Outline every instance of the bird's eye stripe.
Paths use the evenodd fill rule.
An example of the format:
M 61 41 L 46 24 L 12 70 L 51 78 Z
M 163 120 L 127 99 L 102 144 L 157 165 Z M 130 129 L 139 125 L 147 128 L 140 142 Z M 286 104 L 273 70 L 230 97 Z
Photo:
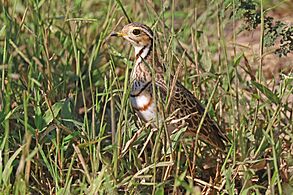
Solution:
M 151 33 L 150 30 L 143 27 L 142 26 L 144 33 L 146 33 L 150 38 L 154 38 L 153 37 L 152 31 Z

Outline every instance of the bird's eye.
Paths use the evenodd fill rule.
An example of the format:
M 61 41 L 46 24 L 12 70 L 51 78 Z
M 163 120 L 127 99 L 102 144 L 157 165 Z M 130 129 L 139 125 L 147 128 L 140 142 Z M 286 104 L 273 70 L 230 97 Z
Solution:
M 142 32 L 138 29 L 134 29 L 132 33 L 135 35 L 138 35 Z

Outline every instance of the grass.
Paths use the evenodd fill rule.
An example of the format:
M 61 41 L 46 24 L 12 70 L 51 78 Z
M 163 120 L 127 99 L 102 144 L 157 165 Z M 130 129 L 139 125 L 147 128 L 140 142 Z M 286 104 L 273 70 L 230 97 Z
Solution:
M 264 47 L 264 20 L 265 14 L 286 5 L 286 1 L 276 4 L 262 0 L 256 8 L 261 11 L 261 22 L 258 51 L 249 57 L 238 41 L 238 37 L 243 36 L 239 30 L 244 22 L 237 12 L 238 1 L 139 1 L 135 2 L 128 0 L 118 1 L 94 0 L 82 1 L 27 1 L 14 0 L 2 2 L 0 17 L 0 61 L 1 81 L 0 104 L 0 194 L 144 194 L 159 194 L 184 192 L 188 194 L 207 194 L 211 193 L 226 194 L 293 194 L 292 149 L 293 143 L 292 104 L 292 61 L 288 64 L 289 69 L 279 71 L 279 79 L 265 77 L 263 68 L 265 56 L 271 49 Z M 131 20 L 146 23 L 152 27 L 157 36 L 156 45 L 162 60 L 167 64 L 166 79 L 171 74 L 177 74 L 180 81 L 200 99 L 207 108 L 207 112 L 226 130 L 231 142 L 227 147 L 227 151 L 218 163 L 214 151 L 203 143 L 194 142 L 193 138 L 179 139 L 175 135 L 172 149 L 168 148 L 169 138 L 163 139 L 165 132 L 163 127 L 155 132 L 146 124 L 141 123 L 134 115 L 129 103 L 129 75 L 132 68 L 133 50 L 124 40 L 109 39 L 108 35 L 114 30 L 127 23 L 127 17 Z

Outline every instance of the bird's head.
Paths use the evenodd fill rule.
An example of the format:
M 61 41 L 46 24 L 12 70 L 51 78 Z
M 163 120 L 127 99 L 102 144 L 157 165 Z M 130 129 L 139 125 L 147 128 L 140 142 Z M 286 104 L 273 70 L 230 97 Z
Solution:
M 111 33 L 111 37 L 112 36 L 122 37 L 131 43 L 135 48 L 136 49 L 142 48 L 152 44 L 153 38 L 153 33 L 151 29 L 147 26 L 143 24 L 135 22 L 134 22 L 124 26 L 120 32 L 115 32 Z

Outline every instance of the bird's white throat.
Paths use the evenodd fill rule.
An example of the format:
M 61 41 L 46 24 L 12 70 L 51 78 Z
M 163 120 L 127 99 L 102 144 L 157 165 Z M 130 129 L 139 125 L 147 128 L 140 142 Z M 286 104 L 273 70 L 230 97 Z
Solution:
M 134 46 L 135 51 L 135 55 L 137 59 L 136 60 L 135 64 L 137 65 L 137 64 L 141 63 L 142 59 L 144 59 L 149 53 L 152 45 L 150 44 L 146 46 Z

